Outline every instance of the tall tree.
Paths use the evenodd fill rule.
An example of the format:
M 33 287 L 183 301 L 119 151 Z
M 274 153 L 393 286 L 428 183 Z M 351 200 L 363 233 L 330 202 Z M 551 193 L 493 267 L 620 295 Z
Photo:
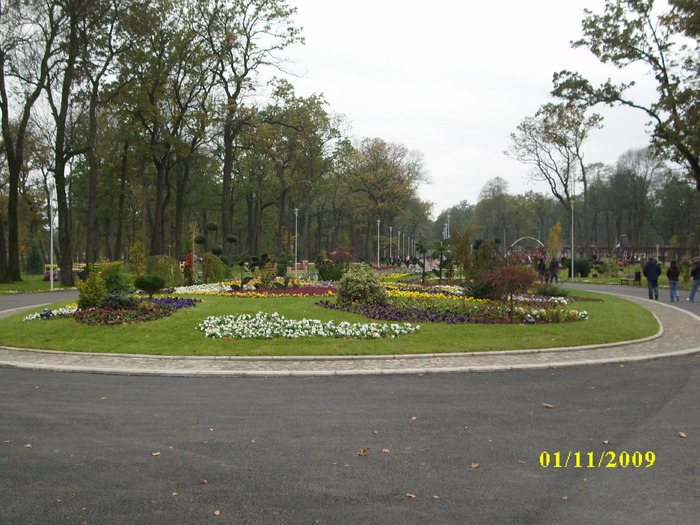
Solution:
M 591 131 L 601 127 L 602 117 L 597 114 L 586 115 L 586 107 L 579 104 L 549 104 L 542 105 L 534 117 L 528 117 L 519 124 L 517 133 L 510 134 L 512 144 L 506 154 L 523 163 L 534 166 L 533 179 L 547 182 L 553 195 L 570 214 L 574 203 L 574 193 L 577 177 L 583 183 L 584 221 L 584 246 L 590 247 L 587 214 L 587 185 L 586 166 L 584 159 L 583 145 Z
M 210 54 L 215 60 L 212 70 L 214 81 L 220 93 L 220 120 L 223 128 L 222 141 L 223 166 L 222 171 L 221 233 L 224 238 L 231 232 L 231 214 L 234 168 L 237 140 L 244 127 L 248 124 L 250 114 L 242 110 L 242 97 L 255 90 L 254 75 L 266 66 L 279 67 L 281 63 L 277 53 L 293 43 L 302 42 L 299 28 L 294 27 L 292 20 L 297 8 L 290 7 L 285 0 L 211 0 L 207 2 L 194 2 L 196 17 L 199 21 L 198 30 L 205 40 Z
M 0 228 L 0 282 L 21 280 L 19 254 L 18 217 L 19 181 L 25 158 L 25 142 L 32 112 L 46 84 L 57 38 L 63 18 L 63 12 L 56 6 L 49 4 L 45 10 L 43 3 L 18 0 L 11 0 L 0 3 L 0 22 L 2 29 L 0 40 L 0 105 L 3 148 L 8 170 L 8 229 L 6 246 L 4 231 Z
M 615 83 L 610 80 L 596 87 L 579 73 L 564 71 L 555 74 L 553 95 L 590 106 L 600 104 L 628 106 L 646 113 L 653 125 L 652 143 L 657 150 L 666 154 L 673 160 L 685 164 L 700 191 L 700 55 L 698 51 L 698 2 L 685 0 L 670 0 L 674 9 L 669 13 L 660 13 L 653 0 L 606 0 L 604 11 L 599 15 L 587 9 L 582 23 L 584 36 L 572 45 L 587 48 L 601 61 L 622 69 L 641 64 L 646 67 L 656 81 L 658 97 L 653 103 L 647 103 L 634 97 L 629 90 L 635 83 Z

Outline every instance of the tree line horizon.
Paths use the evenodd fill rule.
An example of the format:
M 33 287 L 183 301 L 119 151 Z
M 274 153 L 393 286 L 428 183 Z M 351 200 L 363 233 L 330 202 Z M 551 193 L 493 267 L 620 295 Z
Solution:
M 419 197 L 419 185 L 427 180 L 421 153 L 379 138 L 353 138 L 344 117 L 333 113 L 321 93 L 300 98 L 289 81 L 276 78 L 260 86 L 260 74 L 282 68 L 281 53 L 290 45 L 303 42 L 302 30 L 294 25 L 295 7 L 282 0 L 154 0 L 14 0 L 0 3 L 0 108 L 2 112 L 2 142 L 0 150 L 0 282 L 21 281 L 21 262 L 35 243 L 48 261 L 49 214 L 57 225 L 56 255 L 63 285 L 72 285 L 74 261 L 124 260 L 135 241 L 142 242 L 149 254 L 181 257 L 194 248 L 196 237 L 203 236 L 206 250 L 216 249 L 225 259 L 244 252 L 252 255 L 298 251 L 298 260 L 313 260 L 320 251 L 349 246 L 355 258 L 369 260 L 399 248 L 398 233 L 415 242 L 442 239 L 448 215 L 451 229 L 485 239 L 543 235 L 557 223 L 566 224 L 574 217 L 576 242 L 586 250 L 595 245 L 609 245 L 625 233 L 635 244 L 697 246 L 700 221 L 699 187 L 697 119 L 697 69 L 665 61 L 666 84 L 657 103 L 647 108 L 626 99 L 624 85 L 593 86 L 577 73 L 556 73 L 552 95 L 560 101 L 549 103 L 519 125 L 507 154 L 534 168 L 533 177 L 548 182 L 552 195 L 535 194 L 511 195 L 501 177 L 487 182 L 474 205 L 463 201 L 431 220 L 432 205 Z M 671 49 L 670 37 L 681 34 L 698 46 L 698 8 L 683 0 L 671 1 L 672 11 L 662 16 L 653 12 L 654 1 L 609 0 L 602 16 L 587 11 L 583 23 L 585 38 L 575 45 L 586 46 L 603 61 L 633 62 L 628 39 L 650 40 L 639 21 L 657 20 L 661 53 L 689 54 L 688 49 Z M 635 106 L 648 114 L 655 128 L 649 148 L 623 153 L 614 167 L 583 162 L 587 133 L 602 123 L 591 109 L 600 104 Z M 633 30 L 616 35 L 612 15 L 624 18 Z M 576 182 L 584 184 L 581 196 L 571 192 Z

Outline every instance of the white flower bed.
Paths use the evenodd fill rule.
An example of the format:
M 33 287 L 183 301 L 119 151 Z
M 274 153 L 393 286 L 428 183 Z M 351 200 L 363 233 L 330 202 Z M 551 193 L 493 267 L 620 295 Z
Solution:
M 263 312 L 259 312 L 253 316 L 248 314 L 217 317 L 208 317 L 198 326 L 199 330 L 204 332 L 206 337 L 217 338 L 249 339 L 297 338 L 304 337 L 325 337 L 362 339 L 393 338 L 420 330 L 420 326 L 414 326 L 409 323 L 398 324 L 362 323 L 356 323 L 342 322 L 337 324 L 332 321 L 325 323 L 319 320 L 312 319 L 290 320 L 276 313 L 269 314 Z
M 69 306 L 61 308 L 52 311 L 53 316 L 57 316 L 61 315 L 70 316 L 74 314 L 77 310 L 77 306 Z M 24 321 L 30 321 L 37 320 L 41 319 L 41 314 L 41 312 L 30 314 L 24 318 Z
M 188 286 L 177 287 L 174 289 L 174 293 L 179 294 L 195 294 L 218 293 L 231 292 L 231 286 L 223 283 L 213 283 L 211 284 L 204 284 Z

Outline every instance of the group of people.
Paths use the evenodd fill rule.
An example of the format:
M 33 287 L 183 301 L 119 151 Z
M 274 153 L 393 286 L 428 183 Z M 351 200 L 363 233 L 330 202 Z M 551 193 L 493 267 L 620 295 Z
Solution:
M 539 260 L 537 269 L 541 280 L 549 284 L 554 282 L 559 283 L 559 279 L 558 277 L 560 268 L 560 264 L 557 258 L 555 257 L 552 258 L 548 266 L 546 265 L 544 255 Z
M 643 268 L 643 275 L 647 278 L 649 299 L 658 300 L 659 295 L 658 284 L 658 280 L 662 273 L 661 265 L 651 256 Z M 666 272 L 670 287 L 670 302 L 680 301 L 679 287 L 680 267 L 676 261 L 671 261 L 670 265 Z M 696 257 L 692 259 L 691 275 L 693 282 L 689 296 L 686 301 L 694 302 L 694 298 L 697 290 L 700 285 L 700 258 Z

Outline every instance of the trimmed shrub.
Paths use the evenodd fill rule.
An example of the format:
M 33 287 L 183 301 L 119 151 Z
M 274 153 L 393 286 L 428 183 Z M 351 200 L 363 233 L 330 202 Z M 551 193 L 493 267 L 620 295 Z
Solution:
M 339 280 L 338 287 L 337 300 L 338 304 L 345 304 L 356 303 L 385 305 L 389 303 L 389 298 L 378 274 L 365 264 L 358 264 L 350 267 L 349 271 Z
M 176 259 L 163 255 L 158 256 L 152 256 L 147 258 L 145 265 L 144 273 L 148 275 L 154 275 L 163 279 L 166 286 L 173 287 L 180 286 L 184 280 L 184 276 L 179 263 Z
M 201 266 L 202 270 L 202 277 L 205 283 L 214 283 L 223 281 L 229 277 L 229 269 L 217 255 L 209 253 L 204 254 Z
M 577 275 L 583 278 L 587 278 L 590 273 L 590 265 L 589 261 L 585 258 L 576 258 L 575 261 L 575 271 Z
M 165 280 L 158 276 L 154 275 L 144 275 L 137 277 L 134 281 L 134 286 L 140 290 L 145 291 L 149 296 L 151 300 L 153 295 L 163 289 L 165 285 Z
M 138 308 L 138 301 L 135 297 L 122 294 L 107 294 L 98 302 L 97 307 L 101 309 L 113 309 L 132 310 Z

